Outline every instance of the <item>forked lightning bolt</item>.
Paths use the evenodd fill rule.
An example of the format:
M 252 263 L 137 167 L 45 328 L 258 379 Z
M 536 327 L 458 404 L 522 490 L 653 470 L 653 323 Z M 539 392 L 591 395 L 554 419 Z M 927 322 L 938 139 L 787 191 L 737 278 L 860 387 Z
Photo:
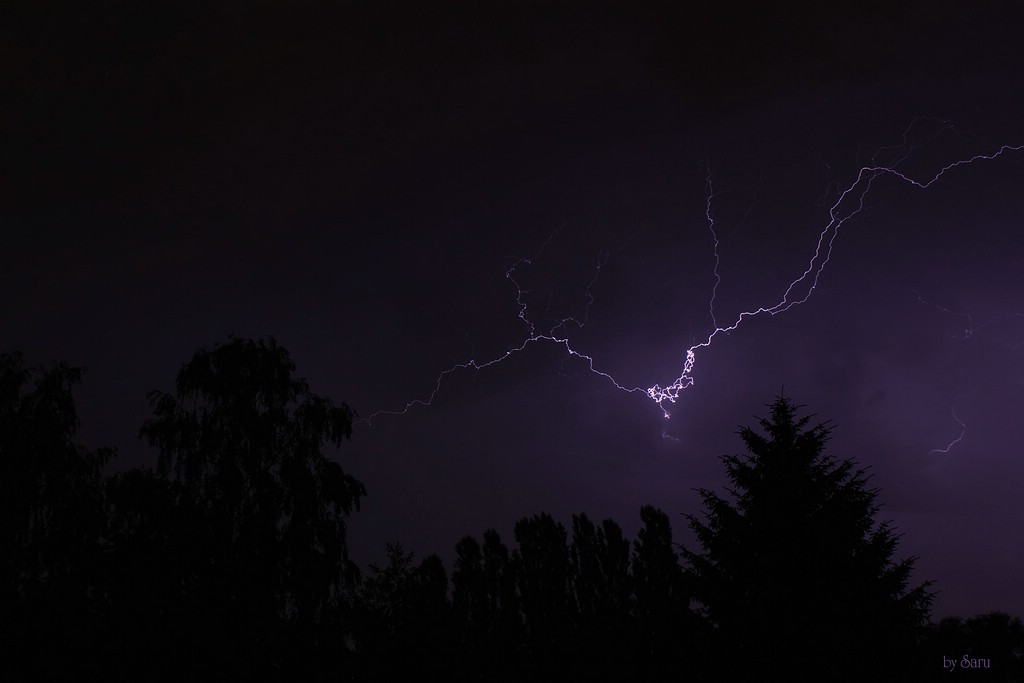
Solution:
M 530 319 L 528 305 L 524 298 L 526 293 L 514 276 L 520 267 L 532 265 L 533 261 L 540 257 L 552 239 L 552 234 L 533 257 L 519 259 L 506 271 L 505 276 L 515 289 L 518 317 L 525 325 L 528 333 L 521 343 L 488 360 L 481 362 L 473 358 L 467 361 L 453 365 L 439 374 L 428 398 L 409 401 L 403 408 L 396 410 L 381 410 L 361 420 L 369 424 L 379 415 L 402 415 L 415 406 L 430 406 L 438 393 L 446 377 L 455 372 L 468 369 L 481 370 L 497 364 L 539 342 L 547 342 L 563 346 L 569 357 L 576 357 L 585 361 L 590 372 L 606 379 L 618 389 L 629 393 L 645 391 L 641 387 L 628 388 L 618 383 L 611 375 L 596 368 L 593 358 L 572 348 L 565 328 L 571 324 L 581 330 L 585 325 L 590 306 L 593 301 L 592 290 L 608 257 L 606 253 L 601 254 L 595 267 L 595 271 L 585 291 L 586 305 L 582 317 L 567 316 L 561 319 L 544 333 L 538 333 L 536 324 Z M 562 329 L 561 335 L 556 333 Z
M 876 180 L 887 177 L 923 190 L 928 188 L 954 169 L 984 161 L 991 161 L 1011 152 L 1024 151 L 1024 145 L 1004 145 L 989 154 L 980 154 L 950 162 L 926 179 L 913 178 L 897 168 L 917 146 L 907 140 L 913 123 L 905 135 L 903 145 L 885 148 L 874 156 L 870 164 L 860 168 L 854 179 L 838 196 L 828 209 L 828 219 L 820 232 L 814 251 L 802 273 L 791 282 L 778 300 L 739 313 L 729 325 L 719 325 L 714 306 L 721 278 L 719 274 L 719 240 L 712 211 L 714 197 L 711 172 L 707 175 L 705 215 L 712 239 L 714 262 L 714 281 L 708 307 L 714 329 L 700 342 L 692 345 L 684 351 L 681 371 L 674 381 L 665 386 L 657 384 L 648 388 L 625 386 L 609 374 L 599 369 L 592 357 L 575 349 L 568 336 L 570 326 L 580 329 L 584 326 L 590 305 L 593 301 L 592 290 L 608 257 L 604 253 L 598 260 L 594 274 L 585 291 L 587 305 L 581 318 L 567 316 L 542 332 L 530 316 L 524 290 L 516 279 L 517 270 L 532 265 L 550 243 L 550 236 L 533 257 L 518 259 L 504 274 L 514 288 L 519 318 L 526 326 L 526 335 L 521 342 L 489 360 L 479 361 L 474 358 L 450 367 L 439 374 L 427 398 L 411 400 L 398 410 L 382 410 L 361 421 L 369 422 L 381 415 L 400 415 L 417 405 L 429 406 L 440 391 L 445 378 L 461 369 L 481 370 L 502 362 L 533 344 L 545 342 L 563 347 L 568 357 L 583 359 L 590 372 L 603 378 L 623 392 L 645 394 L 657 404 L 666 418 L 671 416 L 664 403 L 674 403 L 682 392 L 694 384 L 693 370 L 700 350 L 709 347 L 718 336 L 736 331 L 747 319 L 764 315 L 775 316 L 807 301 L 817 287 L 819 279 L 831 257 L 835 241 L 841 228 L 864 209 L 866 198 Z M 898 150 L 895 162 L 888 164 L 877 163 L 878 154 L 887 150 Z

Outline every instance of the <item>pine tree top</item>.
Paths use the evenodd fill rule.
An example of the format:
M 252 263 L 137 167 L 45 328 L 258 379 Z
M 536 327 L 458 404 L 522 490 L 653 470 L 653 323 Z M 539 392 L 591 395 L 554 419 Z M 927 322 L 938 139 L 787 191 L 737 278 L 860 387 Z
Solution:
M 862 635 L 891 623 L 914 624 L 926 616 L 931 597 L 925 584 L 908 592 L 907 586 L 914 559 L 893 560 L 898 537 L 887 522 L 876 523 L 878 488 L 869 488 L 867 471 L 850 459 L 839 460 L 824 452 L 833 430 L 828 422 L 812 423 L 813 415 L 799 415 L 801 407 L 781 395 L 769 405 L 770 417 L 758 419 L 760 430 L 744 427 L 738 432 L 748 452 L 722 457 L 730 483 L 728 498 L 706 489 L 699 490 L 705 506 L 704 520 L 687 516 L 703 552 L 682 551 L 691 569 L 698 599 L 718 626 L 752 633 L 772 631 L 793 634 L 822 623 L 844 623 Z

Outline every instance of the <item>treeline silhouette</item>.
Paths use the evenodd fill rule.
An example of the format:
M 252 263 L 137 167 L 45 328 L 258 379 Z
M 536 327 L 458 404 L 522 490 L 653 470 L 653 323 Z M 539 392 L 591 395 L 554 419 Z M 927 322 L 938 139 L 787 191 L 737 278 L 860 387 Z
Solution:
M 451 575 L 437 554 L 418 560 L 398 544 L 387 544 L 387 562 L 361 571 L 347 554 L 346 526 L 367 490 L 328 453 L 350 438 L 354 411 L 313 393 L 275 340 L 232 339 L 196 353 L 179 371 L 174 393 L 151 392 L 152 415 L 139 432 L 159 453 L 154 467 L 103 475 L 115 453 L 81 446 L 72 391 L 83 371 L 62 362 L 48 368 L 28 366 L 20 353 L 0 354 L 0 522 L 3 526 L 2 605 L 7 630 L 1 667 L 9 680 L 180 680 L 209 679 L 402 681 L 418 679 L 464 681 L 925 681 L 952 674 L 974 680 L 1024 681 L 1024 626 L 1004 612 L 930 623 L 931 583 L 910 586 L 913 559 L 896 559 L 897 533 L 876 519 L 878 489 L 868 487 L 867 471 L 825 454 L 829 424 L 812 424 L 788 398 L 778 397 L 758 427 L 739 431 L 747 453 L 722 458 L 730 483 L 727 497 L 702 489 L 703 513 L 686 518 L 701 548 L 680 547 L 666 512 L 644 505 L 636 538 L 628 539 L 617 522 L 573 514 L 568 527 L 543 512 L 517 521 L 509 546 L 493 528 L 458 541 Z

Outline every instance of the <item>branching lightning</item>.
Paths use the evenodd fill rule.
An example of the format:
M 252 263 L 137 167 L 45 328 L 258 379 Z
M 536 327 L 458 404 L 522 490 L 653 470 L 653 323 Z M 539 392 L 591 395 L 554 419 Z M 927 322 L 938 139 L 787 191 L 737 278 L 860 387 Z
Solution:
M 741 312 L 731 325 L 723 327 L 717 325 L 704 341 L 686 350 L 682 372 L 673 383 L 665 387 L 655 385 L 647 390 L 648 396 L 661 406 L 664 401 L 674 402 L 683 390 L 694 384 L 692 373 L 698 349 L 709 347 L 716 336 L 736 330 L 746 319 L 765 314 L 774 316 L 807 301 L 817 286 L 820 277 L 830 259 L 835 241 L 840 229 L 845 223 L 863 210 L 865 200 L 875 180 L 880 177 L 888 175 L 921 189 L 926 189 L 936 182 L 948 172 L 958 167 L 985 160 L 993 160 L 1008 152 L 1024 150 L 1024 145 L 1014 146 L 1004 145 L 995 152 L 987 155 L 978 155 L 949 163 L 928 179 L 920 180 L 909 177 L 895 167 L 909 155 L 910 149 L 892 166 L 871 165 L 860 168 L 853 183 L 840 193 L 838 198 L 829 209 L 829 220 L 820 233 L 814 253 L 803 273 L 790 284 L 781 298 L 775 304 Z M 852 198 L 853 209 L 843 210 L 848 198 Z M 669 412 L 662 407 L 665 416 L 669 417 Z
M 592 291 L 608 258 L 608 253 L 602 253 L 585 291 L 586 305 L 580 318 L 569 316 L 562 318 L 544 330 L 531 319 L 525 290 L 517 279 L 517 271 L 530 266 L 545 251 L 553 236 L 549 237 L 534 256 L 516 260 L 504 274 L 514 289 L 518 315 L 526 329 L 526 337 L 491 359 L 480 361 L 475 358 L 453 365 L 438 375 L 432 390 L 426 398 L 409 401 L 399 410 L 380 410 L 364 420 L 367 424 L 380 415 L 401 415 L 415 406 L 430 406 L 449 375 L 462 370 L 482 370 L 502 362 L 534 344 L 547 343 L 563 346 L 567 358 L 583 359 L 590 372 L 603 378 L 621 392 L 644 394 L 658 405 L 666 419 L 671 415 L 664 403 L 674 403 L 683 391 L 694 384 L 694 369 L 699 351 L 710 346 L 718 336 L 736 331 L 747 319 L 765 315 L 774 316 L 806 302 L 812 295 L 831 256 L 840 229 L 864 209 L 866 199 L 876 181 L 886 176 L 924 191 L 955 169 L 980 162 L 994 160 L 1008 153 L 1024 150 L 1024 145 L 1004 145 L 989 154 L 980 154 L 950 162 L 926 179 L 913 178 L 897 168 L 914 150 L 916 143 L 907 141 L 912 125 L 904 136 L 903 145 L 884 148 L 874 155 L 869 164 L 860 168 L 852 182 L 841 191 L 828 209 L 828 220 L 820 231 L 815 248 L 803 272 L 790 283 L 778 300 L 740 312 L 730 324 L 720 325 L 715 310 L 715 303 L 721 278 L 720 273 L 719 239 L 713 213 L 714 195 L 712 174 L 709 169 L 706 179 L 705 219 L 712 238 L 714 262 L 714 281 L 708 305 L 709 312 L 714 329 L 701 341 L 684 350 L 680 374 L 666 386 L 656 384 L 647 388 L 622 384 L 610 374 L 598 368 L 592 357 L 574 348 L 569 337 L 571 326 L 577 331 L 584 327 L 593 299 Z M 890 164 L 878 163 L 880 153 L 896 149 L 896 160 Z M 942 451 L 946 452 L 958 442 L 959 438 Z M 966 429 L 954 412 L 954 419 Z M 970 332 L 978 329 L 969 324 Z
M 593 299 L 592 290 L 598 279 L 602 268 L 607 262 L 608 255 L 605 251 L 599 255 L 593 275 L 585 290 L 586 305 L 582 317 L 567 316 L 559 320 L 545 332 L 541 333 L 529 315 L 529 307 L 525 297 L 528 292 L 521 286 L 516 278 L 516 271 L 524 266 L 529 266 L 543 254 L 554 235 L 550 235 L 534 256 L 520 258 L 506 271 L 505 277 L 512 285 L 515 291 L 519 318 L 527 328 L 527 336 L 521 343 L 488 360 L 481 362 L 474 358 L 450 367 L 439 374 L 428 398 L 411 400 L 400 410 L 381 410 L 362 420 L 369 424 L 379 415 L 402 415 L 415 406 L 430 406 L 440 390 L 445 379 L 454 372 L 467 369 L 482 370 L 499 363 L 539 342 L 547 342 L 563 346 L 568 357 L 575 357 L 585 361 L 590 372 L 606 379 L 621 391 L 631 393 L 645 391 L 639 387 L 628 388 L 616 381 L 613 376 L 596 368 L 593 357 L 574 350 L 566 333 L 567 326 L 571 324 L 578 330 L 584 328 Z

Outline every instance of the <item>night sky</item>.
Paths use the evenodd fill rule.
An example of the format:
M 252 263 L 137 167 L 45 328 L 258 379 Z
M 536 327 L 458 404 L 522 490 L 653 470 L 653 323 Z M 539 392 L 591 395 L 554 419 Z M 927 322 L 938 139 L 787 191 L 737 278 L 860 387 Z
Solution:
M 949 3 L 857 3 L 845 14 L 829 3 L 765 5 L 760 14 L 716 4 L 503 3 L 296 5 L 106 3 L 17 3 L 4 10 L 0 81 L 0 287 L 6 294 L 0 322 L 0 350 L 24 349 L 31 364 L 67 360 L 89 370 L 77 391 L 84 443 L 117 447 L 116 469 L 155 463 L 155 454 L 136 438 L 151 389 L 172 390 L 175 374 L 197 349 L 237 336 L 275 336 L 317 393 L 348 402 L 363 419 L 430 396 L 442 372 L 456 364 L 497 358 L 529 337 L 508 270 L 523 257 L 514 275 L 539 333 L 570 314 L 586 322 L 557 330 L 625 388 L 670 384 L 680 374 L 686 350 L 715 330 L 708 304 L 715 287 L 715 239 L 720 259 L 713 311 L 719 324 L 732 324 L 742 311 L 773 306 L 807 267 L 835 202 L 864 166 L 892 163 L 922 182 L 952 162 L 1024 143 L 1022 15 Z M 363 567 L 383 559 L 385 541 L 451 559 L 457 540 L 495 526 L 509 542 L 515 519 L 546 510 L 565 524 L 573 512 L 615 519 L 634 535 L 641 505 L 653 503 L 670 514 L 678 540 L 691 543 L 683 514 L 702 511 L 694 488 L 725 485 L 720 455 L 743 452 L 737 428 L 754 422 L 781 391 L 835 426 L 829 452 L 870 466 L 883 511 L 904 535 L 897 554 L 919 556 L 914 581 L 936 580 L 935 616 L 1002 610 L 1023 615 L 1024 420 L 1024 151 L 1007 150 L 1000 158 L 957 167 L 924 191 L 890 176 L 876 178 L 861 213 L 844 224 L 812 296 L 784 313 L 754 317 L 697 352 L 692 385 L 663 411 L 641 392 L 622 392 L 559 344 L 539 340 L 491 367 L 447 374 L 430 404 L 360 422 L 337 458 L 370 492 L 350 524 L 351 555 Z M 710 170 L 714 232 L 706 220 Z

